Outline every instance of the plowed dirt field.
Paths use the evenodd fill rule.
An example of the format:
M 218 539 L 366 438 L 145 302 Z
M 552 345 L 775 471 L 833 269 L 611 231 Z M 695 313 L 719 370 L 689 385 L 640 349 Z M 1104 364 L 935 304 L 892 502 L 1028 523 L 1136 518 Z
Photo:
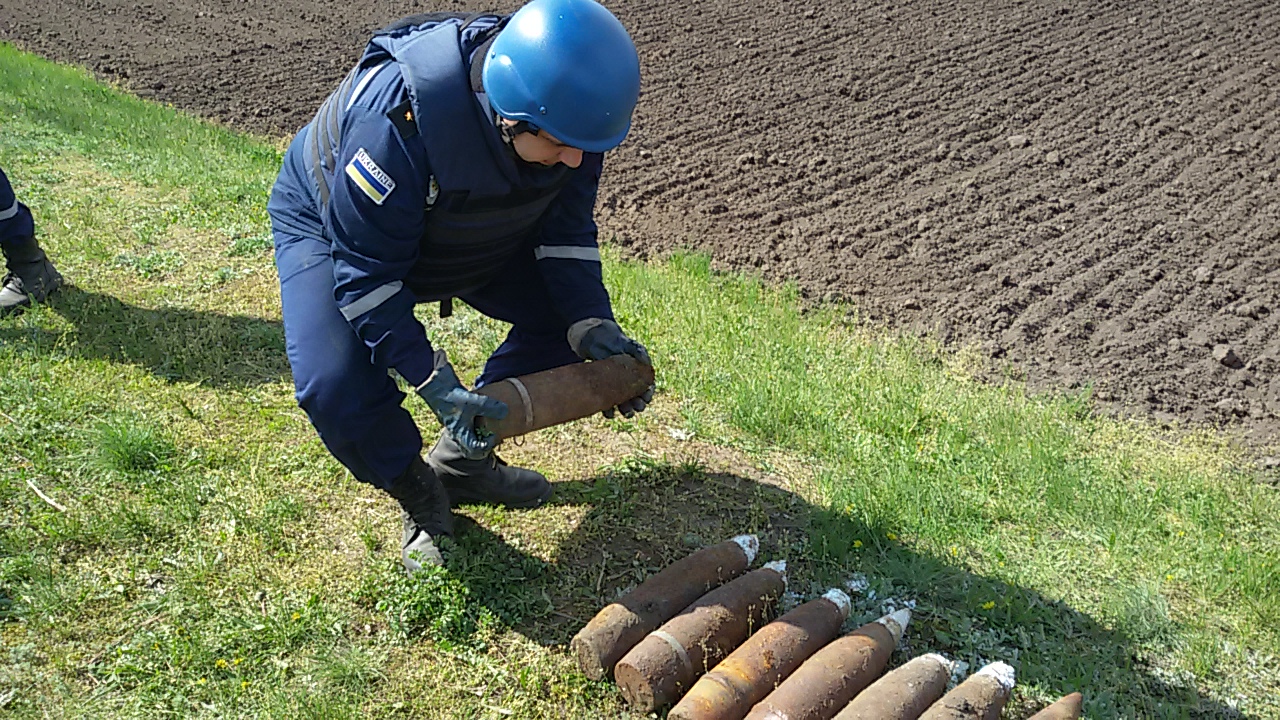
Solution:
M 935 333 L 949 342 L 977 342 L 991 359 L 1021 368 L 1036 387 L 1095 383 L 1099 400 L 1167 420 L 1224 423 L 1259 441 L 1277 438 L 1280 422 L 1280 15 L 1268 0 L 1068 2 L 1064 0 L 869 0 L 865 2 L 609 0 L 640 47 L 645 86 L 632 137 L 610 157 L 599 208 L 603 231 L 637 256 L 655 256 L 682 246 L 707 251 L 721 268 L 759 272 L 772 281 L 795 280 L 809 297 L 853 300 L 870 320 Z M 277 136 L 296 132 L 357 56 L 369 31 L 403 15 L 430 10 L 513 10 L 517 3 L 302 0 L 178 0 L 167 2 L 0 0 L 0 38 L 56 60 L 80 64 L 141 94 L 241 128 Z

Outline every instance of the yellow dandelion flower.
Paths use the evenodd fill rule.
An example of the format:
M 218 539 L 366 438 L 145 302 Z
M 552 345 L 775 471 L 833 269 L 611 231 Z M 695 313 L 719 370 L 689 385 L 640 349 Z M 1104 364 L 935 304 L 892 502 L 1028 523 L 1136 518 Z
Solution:
M 202 685 L 206 684 L 207 680 L 206 678 L 202 677 L 196 681 L 197 686 L 198 685 Z
M 294 612 L 292 615 L 292 620 L 296 621 L 300 619 L 302 615 L 298 612 Z
M 983 610 L 992 610 L 995 606 L 995 601 L 988 601 L 981 606 Z
M 1165 576 L 1166 581 L 1172 581 L 1174 578 L 1173 574 L 1170 573 Z
M 228 661 L 222 658 L 218 658 L 215 663 L 215 666 L 219 668 L 226 668 L 228 665 Z
M 889 532 L 885 534 L 887 538 L 892 541 L 896 541 L 898 538 L 896 534 L 892 532 Z
M 234 665 L 239 665 L 242 661 L 243 663 L 243 658 L 239 657 L 238 657 L 234 659 L 233 664 Z
M 854 548 L 860 548 L 864 545 L 863 544 L 861 540 L 854 540 L 853 545 Z
M 954 546 L 950 548 L 950 552 L 953 557 L 958 555 L 958 548 Z
M 244 689 L 248 687 L 249 685 L 249 681 L 244 679 L 241 683 L 241 688 Z

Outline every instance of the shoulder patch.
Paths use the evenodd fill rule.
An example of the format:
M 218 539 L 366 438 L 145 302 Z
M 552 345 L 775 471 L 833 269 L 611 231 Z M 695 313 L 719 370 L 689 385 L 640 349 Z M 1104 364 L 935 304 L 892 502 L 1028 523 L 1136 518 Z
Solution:
M 356 154 L 346 166 L 345 171 L 348 176 L 374 203 L 381 205 L 397 185 L 395 181 L 374 162 L 369 156 L 364 148 L 359 148 Z
M 407 100 L 387 112 L 387 116 L 399 132 L 401 139 L 407 139 L 416 136 L 419 132 L 416 119 L 413 113 L 411 101 Z

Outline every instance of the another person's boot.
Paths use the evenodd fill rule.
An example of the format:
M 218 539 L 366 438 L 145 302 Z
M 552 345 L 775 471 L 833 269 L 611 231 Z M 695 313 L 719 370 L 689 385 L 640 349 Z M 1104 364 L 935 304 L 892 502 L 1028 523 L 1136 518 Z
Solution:
M 0 286 L 0 316 L 19 313 L 34 303 L 41 303 L 62 284 L 63 279 L 32 235 L 0 246 L 6 259 L 7 272 Z
M 552 486 L 543 475 L 531 470 L 510 466 L 493 452 L 479 460 L 468 459 L 446 431 L 428 454 L 427 461 L 438 475 L 448 492 L 452 505 L 475 504 L 499 505 L 511 508 L 530 508 L 539 506 L 552 496 Z
M 403 509 L 402 561 L 407 572 L 411 574 L 419 570 L 425 565 L 443 566 L 443 557 L 439 548 L 439 538 L 452 536 L 453 520 L 448 493 L 434 471 L 419 457 L 415 456 L 408 469 L 396 480 L 388 491 L 399 503 Z

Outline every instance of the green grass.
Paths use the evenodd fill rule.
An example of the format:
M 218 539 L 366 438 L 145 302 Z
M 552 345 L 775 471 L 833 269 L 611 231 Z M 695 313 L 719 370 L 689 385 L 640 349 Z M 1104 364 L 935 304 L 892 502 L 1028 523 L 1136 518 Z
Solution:
M 1097 417 L 1088 395 L 1029 395 L 1018 383 L 981 384 L 973 358 L 860 327 L 844 307 L 801 311 L 796 292 L 711 272 L 706 258 L 681 255 L 661 264 L 607 263 L 607 277 L 622 324 L 647 343 L 659 367 L 659 401 L 636 421 L 594 419 L 539 433 L 504 452 L 560 480 L 555 503 L 533 512 L 467 509 L 448 569 L 408 580 L 397 569 L 399 530 L 392 501 L 354 482 L 326 453 L 292 400 L 264 207 L 280 157 L 275 143 L 231 133 L 100 86 L 80 71 L 58 67 L 0 45 L 0 162 L 37 215 L 43 242 L 73 286 L 46 306 L 0 324 L 0 708 L 16 717 L 627 717 L 615 688 L 579 676 L 563 645 L 605 601 L 691 549 L 748 530 L 761 534 L 765 557 L 791 560 L 792 588 L 801 598 L 862 572 L 871 588 L 856 600 L 852 625 L 906 602 L 916 605 L 906 655 L 933 650 L 974 665 L 1001 658 L 1017 667 L 1020 686 L 1006 715 L 1016 718 L 1070 690 L 1081 690 L 1094 717 L 1280 717 L 1280 502 L 1275 488 L 1257 481 L 1246 453 L 1207 431 L 1168 436 L 1144 425 Z M 501 339 L 503 328 L 464 309 L 444 322 L 423 311 L 434 339 L 469 377 Z M 428 412 L 408 402 L 427 435 L 435 432 Z

